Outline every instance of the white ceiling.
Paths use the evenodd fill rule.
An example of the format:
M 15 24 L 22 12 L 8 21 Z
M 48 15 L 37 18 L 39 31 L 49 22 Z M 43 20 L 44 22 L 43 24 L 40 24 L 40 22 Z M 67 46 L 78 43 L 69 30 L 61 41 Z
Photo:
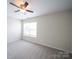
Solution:
M 9 4 L 9 2 L 13 2 L 16 0 L 10 0 L 6 1 L 8 2 L 7 8 L 8 6 L 7 10 L 8 16 L 10 16 L 18 19 L 22 19 L 34 17 L 46 14 L 51 13 L 62 11 L 66 10 L 70 10 L 72 7 L 72 0 L 31 0 L 31 2 L 29 4 L 28 9 L 35 11 L 33 12 L 35 13 L 31 13 L 27 12 L 24 14 L 20 12 L 15 13 L 14 11 L 19 9 L 17 8 L 16 7 Z M 28 0 L 26 0 L 26 1 L 27 1 Z

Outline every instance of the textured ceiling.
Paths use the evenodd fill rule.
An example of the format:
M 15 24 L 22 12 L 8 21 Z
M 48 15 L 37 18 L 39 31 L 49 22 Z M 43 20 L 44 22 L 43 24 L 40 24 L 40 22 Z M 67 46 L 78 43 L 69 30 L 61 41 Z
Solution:
M 9 4 L 9 2 L 11 2 L 16 3 L 14 1 L 16 0 L 8 0 L 7 3 L 7 12 L 8 16 L 13 17 L 19 19 L 23 19 L 30 18 L 42 15 L 50 13 L 59 12 L 59 11 L 70 10 L 72 7 L 72 0 L 32 0 L 29 2 L 29 0 L 28 1 L 29 3 L 28 10 L 29 9 L 34 11 L 34 13 L 24 12 L 26 13 L 17 12 L 16 14 L 14 11 L 19 9 L 17 8 L 16 7 Z M 27 0 L 26 0 L 26 1 L 27 1 Z

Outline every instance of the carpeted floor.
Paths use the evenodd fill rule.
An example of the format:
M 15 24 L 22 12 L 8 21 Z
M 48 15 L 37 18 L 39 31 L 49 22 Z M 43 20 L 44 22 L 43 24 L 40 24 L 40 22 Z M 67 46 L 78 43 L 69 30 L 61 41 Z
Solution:
M 54 58 L 56 54 L 58 51 L 54 49 L 49 48 L 42 46 L 30 43 L 22 40 L 19 40 L 12 43 L 10 43 L 8 44 L 7 53 L 7 59 L 56 59 Z

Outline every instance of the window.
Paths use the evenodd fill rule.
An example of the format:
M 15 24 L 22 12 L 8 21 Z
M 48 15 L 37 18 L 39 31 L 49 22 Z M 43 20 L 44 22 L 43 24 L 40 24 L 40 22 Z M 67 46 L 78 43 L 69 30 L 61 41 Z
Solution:
M 37 22 L 31 22 L 29 23 L 24 23 L 24 34 L 23 32 L 24 36 L 34 37 L 37 37 Z

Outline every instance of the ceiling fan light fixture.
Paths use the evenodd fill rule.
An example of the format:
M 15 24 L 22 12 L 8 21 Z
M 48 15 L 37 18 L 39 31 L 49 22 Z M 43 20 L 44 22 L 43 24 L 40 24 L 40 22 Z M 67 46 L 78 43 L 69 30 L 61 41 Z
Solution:
M 21 9 L 20 8 L 20 12 L 25 13 L 23 12 L 27 12 L 25 10 Z

